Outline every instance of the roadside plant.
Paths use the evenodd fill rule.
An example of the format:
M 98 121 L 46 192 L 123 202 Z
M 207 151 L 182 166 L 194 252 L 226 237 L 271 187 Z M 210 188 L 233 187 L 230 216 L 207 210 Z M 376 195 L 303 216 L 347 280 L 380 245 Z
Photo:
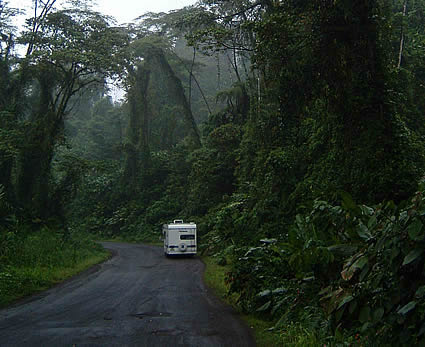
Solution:
M 341 329 L 356 341 L 363 341 L 366 345 L 370 343 L 389 344 L 395 341 L 400 345 L 425 343 L 425 185 L 421 182 L 419 191 L 408 201 L 397 206 L 392 202 L 386 202 L 372 207 L 356 204 L 348 193 L 341 192 L 341 206 L 333 206 L 323 201 L 316 201 L 310 213 L 305 215 L 298 215 L 295 222 L 286 235 L 286 240 L 266 239 L 257 247 L 236 248 L 227 279 L 231 293 L 238 293 L 240 307 L 247 312 L 267 313 L 276 320 L 275 328 L 282 328 L 289 324 L 302 321 L 310 323 L 313 329 L 326 330 L 333 336 Z

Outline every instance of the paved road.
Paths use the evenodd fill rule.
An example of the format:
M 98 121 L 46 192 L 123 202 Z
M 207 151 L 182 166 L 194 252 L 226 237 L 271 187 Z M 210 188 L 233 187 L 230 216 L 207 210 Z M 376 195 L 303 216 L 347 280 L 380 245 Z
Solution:
M 229 308 L 223 305 L 207 291 L 201 279 L 203 264 L 197 258 L 169 259 L 164 257 L 161 248 L 152 246 L 104 242 L 104 246 L 113 252 L 114 257 L 106 262 L 79 276 L 40 295 L 35 296 L 31 301 L 0 311 L 0 346 L 171 346 L 254 346 L 250 331 L 237 319 Z

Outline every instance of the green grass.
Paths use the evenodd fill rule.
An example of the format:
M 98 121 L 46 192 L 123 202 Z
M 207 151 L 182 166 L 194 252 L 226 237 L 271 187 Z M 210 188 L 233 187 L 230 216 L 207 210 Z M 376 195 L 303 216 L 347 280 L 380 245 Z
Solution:
M 229 272 L 229 266 L 221 266 L 216 263 L 214 258 L 207 256 L 203 256 L 202 259 L 206 267 L 204 275 L 204 281 L 207 286 L 213 289 L 216 295 L 230 304 L 231 298 L 229 298 L 227 294 L 228 288 L 225 282 L 225 275 L 228 270 Z M 231 303 L 234 304 L 234 302 Z
M 136 233 L 123 233 L 119 235 L 97 234 L 97 240 L 102 241 L 118 242 L 135 243 L 135 244 L 140 243 L 158 246 L 162 246 L 163 244 L 162 238 L 160 233 L 146 232 L 140 232 Z
M 44 230 L 24 235 L 7 233 L 7 237 L 0 239 L 1 250 L 0 255 L 0 307 L 4 307 L 23 297 L 42 291 L 108 258 L 110 254 L 85 234 L 79 233 L 69 238 L 50 230 Z
M 120 242 L 138 244 L 142 243 L 143 244 L 157 246 L 163 246 L 163 241 L 156 240 L 150 239 L 139 239 L 131 237 L 127 237 L 118 236 L 114 237 L 104 238 L 102 237 L 98 238 L 98 241 L 111 242 Z

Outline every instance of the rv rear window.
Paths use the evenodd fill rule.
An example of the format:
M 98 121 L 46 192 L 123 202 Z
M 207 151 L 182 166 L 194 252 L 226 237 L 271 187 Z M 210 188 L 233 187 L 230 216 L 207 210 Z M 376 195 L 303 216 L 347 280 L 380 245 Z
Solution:
M 180 240 L 193 240 L 195 239 L 195 235 L 180 235 Z

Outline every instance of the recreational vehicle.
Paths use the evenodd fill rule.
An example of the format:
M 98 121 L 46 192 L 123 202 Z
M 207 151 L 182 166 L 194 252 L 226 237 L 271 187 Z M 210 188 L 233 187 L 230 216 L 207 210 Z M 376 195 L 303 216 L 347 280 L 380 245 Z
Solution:
M 173 223 L 163 225 L 164 251 L 165 256 L 174 255 L 195 255 L 197 250 L 196 229 L 196 224 L 192 222 L 188 223 L 184 223 L 183 220 L 174 220 Z

